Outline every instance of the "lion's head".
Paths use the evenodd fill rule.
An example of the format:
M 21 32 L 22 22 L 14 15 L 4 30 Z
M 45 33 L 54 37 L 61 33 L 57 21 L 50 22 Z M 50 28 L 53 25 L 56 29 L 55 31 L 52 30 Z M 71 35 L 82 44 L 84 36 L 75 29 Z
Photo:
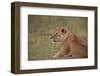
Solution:
M 67 40 L 69 40 L 73 38 L 73 34 L 67 29 L 64 27 L 56 27 L 56 28 L 53 32 L 50 39 L 51 39 L 52 42 L 62 42 L 66 39 Z

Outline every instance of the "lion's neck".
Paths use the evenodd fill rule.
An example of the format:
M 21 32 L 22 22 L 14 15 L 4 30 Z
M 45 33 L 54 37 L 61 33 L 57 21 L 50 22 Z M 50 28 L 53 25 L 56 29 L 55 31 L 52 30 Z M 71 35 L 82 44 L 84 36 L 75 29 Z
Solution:
M 62 43 L 62 45 L 67 45 L 65 44 L 69 45 L 73 43 L 79 42 L 79 38 L 78 40 L 77 36 L 75 36 L 71 39 L 65 38 Z

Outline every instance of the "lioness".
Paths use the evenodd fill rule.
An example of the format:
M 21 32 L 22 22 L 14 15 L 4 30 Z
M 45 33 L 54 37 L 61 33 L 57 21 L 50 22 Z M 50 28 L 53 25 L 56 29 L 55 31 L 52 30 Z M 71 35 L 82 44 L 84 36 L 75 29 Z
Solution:
M 53 57 L 53 58 L 57 58 L 66 56 L 70 57 L 71 55 L 71 57 L 86 58 L 87 56 L 87 46 L 82 43 L 76 35 L 69 30 L 64 28 L 65 27 L 57 27 L 53 33 L 52 32 L 51 40 L 54 42 L 60 42 L 61 43 L 61 47 L 58 51 Z

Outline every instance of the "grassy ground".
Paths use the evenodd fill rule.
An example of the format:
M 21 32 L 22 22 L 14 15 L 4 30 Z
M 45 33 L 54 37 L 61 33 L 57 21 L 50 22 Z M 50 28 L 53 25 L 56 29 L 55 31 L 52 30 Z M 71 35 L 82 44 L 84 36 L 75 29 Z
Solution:
M 29 56 L 29 60 L 33 60 L 42 59 L 48 59 L 52 58 L 52 56 L 56 53 L 58 48 L 59 48 L 60 44 L 58 43 L 52 44 L 50 40 L 50 35 L 44 35 L 46 36 L 42 35 L 36 34 L 31 33 L 33 34 L 29 34 L 29 50 L 28 48 L 29 52 L 28 50 L 29 54 L 28 52 Z

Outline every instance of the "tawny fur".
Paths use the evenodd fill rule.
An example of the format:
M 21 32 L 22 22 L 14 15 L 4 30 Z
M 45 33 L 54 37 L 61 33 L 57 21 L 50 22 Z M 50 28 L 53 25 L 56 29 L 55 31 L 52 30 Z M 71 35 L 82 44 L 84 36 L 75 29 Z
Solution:
M 66 56 L 77 57 L 82 58 L 86 58 L 88 53 L 87 52 L 87 45 L 85 44 L 81 41 L 80 40 L 76 35 L 69 30 L 64 28 L 64 27 L 57 28 L 59 27 L 57 27 L 55 31 L 53 33 L 51 37 L 51 41 L 52 40 L 55 42 L 60 42 L 61 43 L 61 47 L 58 51 L 53 57 L 54 58 L 58 58 Z

